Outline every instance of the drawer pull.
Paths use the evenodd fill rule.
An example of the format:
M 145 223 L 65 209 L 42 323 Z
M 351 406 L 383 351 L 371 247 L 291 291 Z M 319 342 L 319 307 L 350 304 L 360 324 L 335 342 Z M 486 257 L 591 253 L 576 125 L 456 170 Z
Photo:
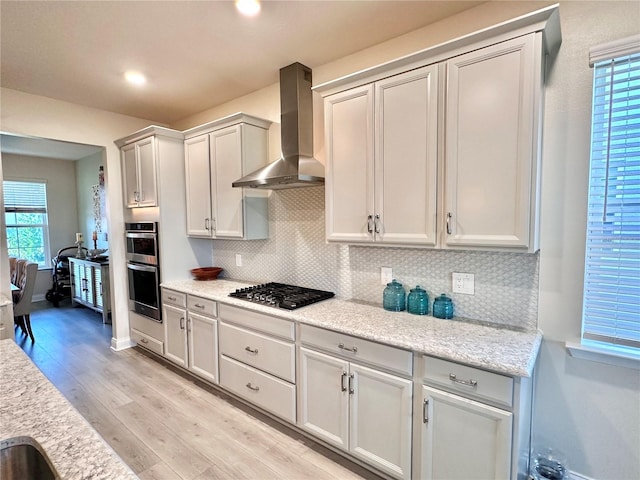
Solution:
M 177 298 L 172 296 L 168 296 L 168 298 L 167 296 L 168 300 L 175 301 L 177 300 Z
M 456 374 L 450 373 L 449 375 L 449 379 L 453 382 L 462 385 L 473 388 L 477 388 L 477 381 L 472 379 L 468 380 L 461 380 L 457 379 Z
M 347 347 L 342 343 L 341 342 L 338 346 L 338 348 L 344 351 L 348 351 L 351 352 L 356 353 L 358 349 L 357 348 L 356 346 L 350 347 L 352 348 Z
M 184 322 L 185 318 L 184 317 L 180 317 L 179 322 L 179 326 L 181 330 L 183 330 L 185 329 Z
M 246 346 L 245 349 L 248 352 L 252 354 L 258 354 L 258 349 L 253 349 L 249 346 Z
M 255 387 L 251 385 L 251 382 L 250 382 L 246 384 L 246 387 L 251 390 L 257 392 L 259 391 L 259 387 L 257 386 L 255 386 Z
M 204 309 L 205 307 L 204 305 L 198 304 L 194 304 L 194 307 L 201 309 Z
M 347 390 L 347 388 L 345 384 L 345 380 L 348 374 L 346 374 L 348 373 L 343 371 L 341 375 L 341 390 L 342 392 L 346 392 Z
M 353 386 L 354 374 L 350 374 L 349 377 L 349 394 L 354 394 L 355 391 L 354 390 Z
M 427 424 L 429 420 L 428 416 L 428 412 L 429 400 L 425 399 L 423 402 L 423 423 Z
M 148 342 L 148 340 L 144 338 L 141 338 L 140 341 L 140 343 L 147 344 Z

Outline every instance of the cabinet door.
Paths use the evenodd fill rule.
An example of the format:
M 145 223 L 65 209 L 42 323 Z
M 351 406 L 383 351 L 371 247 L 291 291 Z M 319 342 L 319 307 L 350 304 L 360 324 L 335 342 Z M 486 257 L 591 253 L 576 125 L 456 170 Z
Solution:
M 92 267 L 93 275 L 93 281 L 95 293 L 94 296 L 94 306 L 101 309 L 103 308 L 103 299 L 102 294 L 103 290 L 102 283 L 103 283 L 102 276 L 102 268 L 97 266 Z
M 155 137 L 151 137 L 136 142 L 136 151 L 138 166 L 138 179 L 139 191 L 138 206 L 142 207 L 157 206 L 157 200 L 156 164 L 155 145 Z
M 87 265 L 80 263 L 80 269 L 82 281 L 81 299 L 86 305 L 93 306 L 94 304 L 94 295 L 95 289 L 93 273 L 93 266 Z
M 185 162 L 187 222 L 187 234 L 193 236 L 212 237 L 211 223 L 211 195 L 210 172 L 209 143 L 209 135 L 203 135 L 185 140 Z
M 125 203 L 128 208 L 136 207 L 137 205 L 138 194 L 137 175 L 136 149 L 135 144 L 130 144 L 123 147 L 121 151 L 122 159 L 123 187 L 125 198 Z
M 71 277 L 72 293 L 72 299 L 81 299 L 82 295 L 83 279 L 83 272 L 79 263 L 74 260 L 70 258 L 69 261 L 69 268 Z
M 472 480 L 510 479 L 512 413 L 433 388 L 425 386 L 423 390 L 422 470 L 420 478 L 425 479 Z
M 350 453 L 396 478 L 411 479 L 412 381 L 351 363 L 350 373 L 353 377 L 351 383 L 353 391 L 351 400 L 350 421 Z
M 188 315 L 188 335 L 189 369 L 198 375 L 214 383 L 218 383 L 218 339 L 217 320 L 204 316 L 189 312 Z
M 299 426 L 331 444 L 344 450 L 348 450 L 348 436 L 349 393 L 348 362 L 301 347 L 300 351 L 301 367 L 299 388 L 300 392 Z
M 437 107 L 438 91 L 437 64 L 386 79 L 375 84 L 377 143 L 375 163 L 375 223 L 376 239 L 386 243 L 422 245 L 436 245 L 437 125 Z
M 242 125 L 236 125 L 210 133 L 210 147 L 213 169 L 211 177 L 211 189 L 213 193 L 214 200 L 213 204 L 215 237 L 232 238 L 242 238 L 244 234 L 243 223 L 243 188 L 233 188 L 231 183 L 242 176 Z
M 534 147 L 534 101 L 537 91 L 533 36 L 529 35 L 459 56 L 447 62 L 446 136 L 445 197 L 444 241 L 447 246 L 460 246 L 529 247 L 532 191 L 536 187 L 531 176 L 537 151 Z
M 327 240 L 342 241 L 358 243 L 373 241 L 373 217 L 374 213 L 373 194 L 373 156 L 374 152 L 373 137 L 373 85 L 367 85 L 330 96 L 324 99 L 327 174 L 326 183 L 326 232 Z
M 164 304 L 163 305 L 163 316 L 165 339 L 165 355 L 167 359 L 183 367 L 187 368 L 187 352 L 186 311 Z

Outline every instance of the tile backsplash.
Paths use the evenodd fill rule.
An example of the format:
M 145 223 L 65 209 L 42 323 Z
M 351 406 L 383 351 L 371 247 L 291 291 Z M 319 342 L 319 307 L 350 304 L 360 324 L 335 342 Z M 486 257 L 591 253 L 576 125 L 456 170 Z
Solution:
M 212 240 L 214 264 L 225 269 L 223 277 L 257 283 L 273 281 L 332 291 L 339 297 L 382 305 L 382 294 L 384 286 L 380 284 L 380 267 L 393 267 L 393 276 L 408 289 L 418 284 L 428 291 L 431 300 L 442 292 L 452 297 L 456 316 L 520 328 L 533 329 L 537 324 L 538 280 L 538 254 L 376 247 L 329 244 L 325 240 L 324 186 L 272 191 L 269 200 L 270 239 L 253 241 Z M 473 273 L 475 277 L 475 295 L 452 293 L 451 272 Z M 242 267 L 236 267 L 235 254 L 242 255 Z

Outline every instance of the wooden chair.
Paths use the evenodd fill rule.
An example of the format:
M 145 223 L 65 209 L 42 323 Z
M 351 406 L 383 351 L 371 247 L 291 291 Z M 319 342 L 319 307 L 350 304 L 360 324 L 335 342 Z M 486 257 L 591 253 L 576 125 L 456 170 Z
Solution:
M 13 308 L 14 316 L 14 323 L 19 326 L 24 334 L 28 334 L 32 342 L 35 342 L 30 322 L 30 316 L 33 292 L 35 286 L 38 269 L 38 264 L 20 258 L 16 263 L 17 276 L 15 285 L 21 290 L 15 292 Z

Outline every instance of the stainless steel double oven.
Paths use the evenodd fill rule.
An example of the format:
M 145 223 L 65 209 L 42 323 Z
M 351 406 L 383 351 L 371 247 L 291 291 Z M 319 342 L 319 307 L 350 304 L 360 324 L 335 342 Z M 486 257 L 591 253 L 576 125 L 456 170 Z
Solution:
M 134 222 L 136 223 L 125 223 L 126 248 L 129 295 L 129 309 L 135 312 L 148 317 L 154 321 L 161 322 L 160 295 L 160 273 L 158 239 L 158 222 Z

